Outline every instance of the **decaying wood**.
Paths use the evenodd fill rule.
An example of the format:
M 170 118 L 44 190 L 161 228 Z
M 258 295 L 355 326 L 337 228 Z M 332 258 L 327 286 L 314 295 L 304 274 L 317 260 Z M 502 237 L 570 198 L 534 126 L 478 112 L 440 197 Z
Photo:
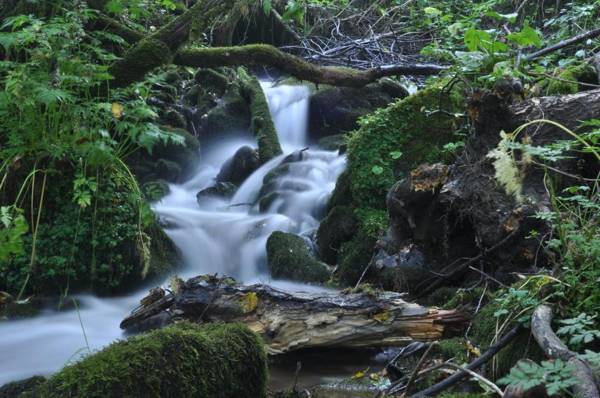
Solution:
M 186 319 L 197 322 L 242 322 L 263 336 L 271 355 L 300 349 L 320 347 L 373 347 L 405 345 L 415 340 L 430 341 L 439 339 L 444 335 L 461 329 L 465 323 L 465 316 L 456 310 L 441 310 L 422 306 L 404 301 L 401 294 L 392 292 L 362 293 L 289 293 L 261 284 L 249 286 L 238 285 L 233 279 L 200 276 L 182 283 L 177 292 L 168 294 L 133 311 L 121 324 L 121 329 L 136 330 L 161 327 L 178 320 Z
M 554 359 L 560 359 L 574 366 L 573 376 L 579 381 L 573 388 L 574 395 L 578 398 L 600 398 L 600 393 L 595 381 L 594 374 L 586 362 L 579 358 L 576 353 L 572 352 L 556 335 L 552 329 L 551 324 L 553 315 L 551 307 L 547 305 L 540 305 L 533 312 L 531 325 L 532 333 L 539 346 L 548 357 Z

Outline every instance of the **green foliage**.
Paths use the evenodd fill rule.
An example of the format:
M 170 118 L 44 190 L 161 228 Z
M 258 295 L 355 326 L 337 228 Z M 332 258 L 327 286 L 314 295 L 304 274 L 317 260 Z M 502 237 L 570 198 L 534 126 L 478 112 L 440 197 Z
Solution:
M 103 397 L 112 396 L 135 397 L 208 397 L 223 398 L 227 397 L 254 398 L 266 397 L 267 357 L 261 338 L 241 324 L 211 324 L 204 326 L 184 322 L 163 329 L 115 343 L 99 352 L 61 370 L 35 391 L 35 396 L 54 397 Z
M 23 235 L 25 235 L 28 230 L 28 225 L 23 215 L 23 210 L 12 206 L 1 206 L 0 211 L 0 263 L 8 260 L 11 256 L 23 254 Z
M 542 361 L 540 365 L 532 362 L 521 361 L 515 367 L 511 369 L 510 374 L 497 381 L 501 384 L 512 385 L 522 388 L 525 391 L 538 386 L 543 385 L 550 396 L 554 395 L 560 392 L 569 393 L 568 389 L 579 382 L 571 375 L 575 369 L 574 365 L 565 363 L 559 359 L 552 361 Z
M 560 324 L 564 325 L 557 330 L 557 334 L 560 336 L 569 336 L 569 340 L 568 342 L 572 347 L 577 348 L 590 343 L 597 339 L 600 339 L 600 330 L 595 329 L 596 323 L 594 320 L 597 316 L 591 316 L 581 312 L 577 317 L 559 321 Z
M 156 145 L 183 144 L 183 137 L 161 129 L 157 126 L 158 114 L 146 101 L 156 77 L 122 90 L 105 90 L 111 79 L 107 67 L 118 58 L 107 48 L 124 45 L 123 40 L 107 32 L 85 30 L 97 13 L 78 3 L 44 19 L 31 15 L 19 15 L 5 19 L 0 37 L 0 43 L 6 55 L 0 63 L 0 130 L 7 133 L 0 138 L 0 194 L 11 205 L 6 208 L 1 235 L 0 287 L 11 292 L 56 292 L 70 287 L 93 288 L 105 292 L 114 290 L 148 273 L 151 262 L 148 229 L 155 221 L 126 162 L 130 155 L 140 150 L 150 154 Z M 26 219 L 32 221 L 28 235 Z M 27 209 L 19 215 L 18 208 Z M 23 206 L 26 199 L 31 205 Z

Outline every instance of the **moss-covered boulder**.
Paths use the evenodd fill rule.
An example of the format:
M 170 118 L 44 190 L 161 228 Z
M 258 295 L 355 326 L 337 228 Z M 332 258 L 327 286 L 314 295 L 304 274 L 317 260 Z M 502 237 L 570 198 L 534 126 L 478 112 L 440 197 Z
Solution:
M 356 232 L 358 224 L 358 220 L 354 214 L 352 208 L 348 206 L 336 206 L 327 215 L 320 224 L 316 237 L 320 258 L 329 264 L 336 264 L 337 260 L 337 255 L 341 245 L 352 238 Z
M 257 398 L 266 397 L 267 365 L 266 352 L 260 337 L 241 324 L 215 324 L 200 326 L 188 323 L 183 323 L 113 344 L 103 350 L 61 370 L 33 393 L 30 397 L 88 397 L 172 397 Z
M 385 208 L 385 197 L 391 185 L 422 163 L 436 163 L 444 159 L 443 146 L 456 139 L 457 121 L 452 115 L 457 112 L 462 112 L 463 98 L 457 88 L 449 92 L 444 88 L 446 84 L 442 81 L 434 84 L 385 108 L 377 110 L 372 114 L 359 120 L 360 128 L 350 136 L 348 143 L 348 168 L 351 182 L 350 188 L 355 206 L 361 208 L 369 207 L 376 208 Z
M 293 234 L 276 231 L 267 239 L 267 255 L 268 265 L 272 276 L 276 278 L 288 279 L 306 282 L 315 282 L 324 283 L 329 279 L 330 275 L 328 267 L 323 263 L 315 259 L 312 255 L 306 241 L 301 237 Z
M 237 189 L 237 186 L 231 183 L 227 182 L 217 182 L 216 184 L 210 187 L 206 188 L 202 190 L 196 195 L 198 203 L 201 205 L 208 199 L 215 198 L 228 198 L 234 195 Z
M 346 143 L 347 139 L 347 134 L 336 134 L 338 135 L 327 136 L 320 139 L 317 144 L 318 147 L 324 150 L 335 151 L 339 151 L 340 154 L 345 154 L 347 147 Z
M 26 294 L 61 295 L 66 289 L 70 292 L 86 290 L 102 294 L 113 294 L 137 287 L 144 280 L 161 275 L 172 269 L 177 263 L 178 254 L 175 246 L 158 224 L 150 208 L 135 201 L 130 186 L 115 175 L 100 175 L 94 180 L 98 188 L 91 205 L 81 207 L 74 199 L 73 175 L 70 171 L 65 170 L 54 175 L 50 175 L 46 186 L 44 206 L 35 238 L 35 262 L 30 260 L 34 237 L 30 233 L 24 236 L 24 250 L 22 255 L 16 255 L 0 263 L 0 291 L 6 291 L 16 296 L 22 288 Z

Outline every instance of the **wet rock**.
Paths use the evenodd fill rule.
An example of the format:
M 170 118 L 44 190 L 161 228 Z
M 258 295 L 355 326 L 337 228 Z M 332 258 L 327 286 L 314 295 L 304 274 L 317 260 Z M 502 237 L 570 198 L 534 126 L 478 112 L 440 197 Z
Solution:
M 228 198 L 232 196 L 237 191 L 237 186 L 231 183 L 227 182 L 217 182 L 215 185 L 204 189 L 197 194 L 197 200 L 199 204 L 203 201 L 209 198 Z
M 249 146 L 244 146 L 237 151 L 234 156 L 225 162 L 216 178 L 217 182 L 228 182 L 237 185 L 241 185 L 245 180 L 249 176 L 257 169 L 260 167 L 260 163 L 257 151 Z
M 337 206 L 332 209 L 321 223 L 317 232 L 316 238 L 319 251 L 320 258 L 328 264 L 336 264 L 339 249 L 343 243 L 349 241 L 354 235 L 358 226 L 358 222 L 351 207 L 346 206 Z
M 396 99 L 406 96 L 407 92 L 398 86 L 396 90 L 392 89 L 393 83 L 387 84 L 376 83 L 368 85 L 362 88 L 336 87 L 326 87 L 317 91 L 310 99 L 310 106 L 309 129 L 312 139 L 317 140 L 323 137 L 348 132 L 358 128 L 357 119 L 379 108 L 384 107 Z
M 310 247 L 302 237 L 293 234 L 276 231 L 267 239 L 267 253 L 268 265 L 272 276 L 276 278 L 288 279 L 305 282 L 313 282 L 324 283 L 329 279 L 330 275 L 329 268 L 323 263 L 315 259 L 311 253 Z
M 319 140 L 317 144 L 319 148 L 326 150 L 335 151 L 339 151 L 340 154 L 344 154 L 346 152 L 347 146 L 346 142 L 347 138 L 347 134 L 338 134 L 335 135 L 324 137 Z

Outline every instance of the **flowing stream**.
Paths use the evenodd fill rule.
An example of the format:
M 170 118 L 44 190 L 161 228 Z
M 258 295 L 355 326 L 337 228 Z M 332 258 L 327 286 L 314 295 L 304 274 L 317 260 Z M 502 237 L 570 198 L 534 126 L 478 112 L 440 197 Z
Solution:
M 154 205 L 155 212 L 166 226 L 165 230 L 181 251 L 184 263 L 179 273 L 182 278 L 208 273 L 229 275 L 244 283 L 267 283 L 289 291 L 323 290 L 323 288 L 286 281 L 271 280 L 266 263 L 266 240 L 276 230 L 291 232 L 308 237 L 314 233 L 324 212 L 327 200 L 333 189 L 337 178 L 345 166 L 345 158 L 336 152 L 317 150 L 302 150 L 308 144 L 307 133 L 309 89 L 302 86 L 283 86 L 271 87 L 270 83 L 262 82 L 284 154 L 265 164 L 248 177 L 231 199 L 209 199 L 198 202 L 195 194 L 212 185 L 223 164 L 243 145 L 256 145 L 250 137 L 231 139 L 217 144 L 208 151 L 191 179 L 180 185 L 170 185 L 170 194 Z M 99 298 L 89 295 L 77 296 L 80 309 L 58 312 L 50 309 L 35 318 L 16 321 L 0 322 L 0 384 L 35 375 L 50 374 L 70 362 L 98 349 L 123 336 L 118 324 L 148 291 L 144 290 L 125 297 Z M 273 200 L 261 210 L 258 201 L 265 176 L 283 163 L 285 165 L 270 182 L 270 191 L 276 193 Z

